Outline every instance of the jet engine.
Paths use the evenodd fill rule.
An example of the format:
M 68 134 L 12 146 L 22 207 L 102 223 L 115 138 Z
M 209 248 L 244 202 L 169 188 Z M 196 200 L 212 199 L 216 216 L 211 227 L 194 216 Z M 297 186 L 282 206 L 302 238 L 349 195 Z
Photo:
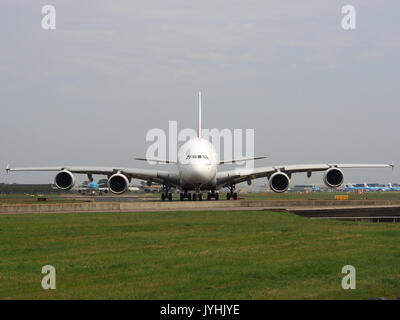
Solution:
M 324 175 L 323 180 L 326 185 L 331 188 L 336 188 L 342 185 L 343 181 L 344 181 L 344 177 L 343 173 L 340 169 L 336 168 L 331 168 L 327 170 Z
M 269 186 L 274 192 L 278 193 L 282 193 L 288 190 L 290 181 L 288 175 L 282 172 L 274 172 L 269 179 Z
M 112 193 L 117 194 L 121 194 L 127 191 L 129 186 L 129 182 L 128 178 L 124 175 L 119 173 L 116 173 L 109 178 L 108 183 L 108 187 Z
M 56 174 L 54 181 L 55 186 L 59 189 L 62 190 L 70 190 L 75 184 L 75 178 L 73 174 L 70 171 L 66 170 L 62 170 Z

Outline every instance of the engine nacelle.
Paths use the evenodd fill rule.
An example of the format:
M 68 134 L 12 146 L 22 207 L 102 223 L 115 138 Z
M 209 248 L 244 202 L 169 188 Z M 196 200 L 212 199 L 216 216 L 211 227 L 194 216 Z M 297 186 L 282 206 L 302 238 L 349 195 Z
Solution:
M 327 170 L 324 175 L 323 180 L 326 185 L 331 188 L 336 188 L 342 185 L 342 184 L 344 180 L 344 175 L 342 171 L 340 169 L 336 168 L 331 168 Z
M 121 194 L 127 191 L 129 186 L 129 182 L 128 178 L 124 175 L 119 173 L 116 173 L 109 178 L 108 183 L 108 187 L 111 192 L 115 194 Z
M 54 181 L 55 186 L 59 189 L 62 190 L 68 190 L 72 189 L 75 184 L 75 178 L 73 174 L 70 171 L 66 170 L 62 170 L 56 174 Z
M 269 179 L 269 186 L 271 190 L 277 193 L 282 193 L 288 190 L 289 188 L 290 180 L 287 174 L 286 174 L 282 172 L 274 172 Z

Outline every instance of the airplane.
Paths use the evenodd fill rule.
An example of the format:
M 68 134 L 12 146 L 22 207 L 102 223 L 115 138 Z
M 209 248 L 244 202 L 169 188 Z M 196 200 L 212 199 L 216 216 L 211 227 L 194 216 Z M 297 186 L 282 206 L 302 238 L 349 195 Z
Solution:
M 393 186 L 390 182 L 388 185 L 389 190 L 394 191 L 400 191 L 400 186 Z
M 78 188 L 78 193 L 84 194 L 87 192 L 91 194 L 91 195 L 95 195 L 97 191 L 99 195 L 102 195 L 103 191 L 105 193 L 109 192 L 107 187 L 100 187 L 99 183 L 98 183 L 94 181 L 90 181 L 87 185 L 88 186 Z
M 388 187 L 379 185 L 375 185 L 371 186 L 366 183 L 362 183 L 364 184 L 359 184 L 351 185 L 353 184 L 348 184 L 343 188 L 345 192 L 346 191 L 359 191 L 357 190 L 366 191 L 385 191 L 390 190 Z
M 320 192 L 321 190 L 322 189 L 318 186 L 315 185 L 312 187 L 312 191 L 315 192 Z
M 347 192 L 350 191 L 357 191 L 359 190 L 364 191 L 368 191 L 368 188 L 364 185 L 366 184 L 359 184 L 353 185 L 349 183 L 344 186 L 343 190 Z
M 381 185 L 375 184 L 377 185 L 369 185 L 365 183 L 364 184 L 365 188 L 369 191 L 385 191 L 392 190 L 389 187 Z
M 394 168 L 394 164 L 337 164 L 333 163 L 267 166 L 249 169 L 245 168 L 238 168 L 230 170 L 220 170 L 220 165 L 252 160 L 264 159 L 266 157 L 258 157 L 227 160 L 219 161 L 217 151 L 210 141 L 202 137 L 202 115 L 201 92 L 199 92 L 198 119 L 197 137 L 191 138 L 180 147 L 177 157 L 177 161 L 136 158 L 136 160 L 155 161 L 163 163 L 171 163 L 176 165 L 176 171 L 164 171 L 152 169 L 144 169 L 119 167 L 65 166 L 14 168 L 6 167 L 6 172 L 17 171 L 57 171 L 54 181 L 57 188 L 61 190 L 70 190 L 75 184 L 74 174 L 87 174 L 90 181 L 93 174 L 107 175 L 108 181 L 108 189 L 115 194 L 122 194 L 128 190 L 130 181 L 134 178 L 146 181 L 149 186 L 154 182 L 163 185 L 161 200 L 172 200 L 171 188 L 178 188 L 180 192 L 180 201 L 186 199 L 195 201 L 203 199 L 203 192 L 207 192 L 207 200 L 219 200 L 219 190 L 228 187 L 227 200 L 239 198 L 235 190 L 237 183 L 246 182 L 251 186 L 252 180 L 266 177 L 271 190 L 277 193 L 283 193 L 289 189 L 291 176 L 296 173 L 306 173 L 310 179 L 312 172 L 324 172 L 323 181 L 329 188 L 337 188 L 341 186 L 344 180 L 344 175 L 342 169 L 351 168 Z

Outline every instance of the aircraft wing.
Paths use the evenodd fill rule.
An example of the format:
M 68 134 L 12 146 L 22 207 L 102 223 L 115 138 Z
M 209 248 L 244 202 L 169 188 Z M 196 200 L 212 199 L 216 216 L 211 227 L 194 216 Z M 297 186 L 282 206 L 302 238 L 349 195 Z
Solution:
M 177 161 L 162 159 L 143 158 L 139 157 L 135 157 L 134 159 L 136 160 L 149 162 L 160 163 L 167 164 L 174 163 L 172 164 L 177 164 Z
M 300 165 L 288 165 L 276 166 L 262 167 L 250 169 L 242 168 L 244 169 L 238 169 L 223 171 L 217 173 L 217 185 L 220 187 L 229 186 L 230 184 L 234 184 L 263 177 L 270 177 L 274 172 L 280 171 L 290 175 L 293 173 L 307 172 L 310 176 L 312 172 L 321 171 L 325 171 L 332 167 L 341 168 L 394 168 L 394 164 L 306 164 Z
M 179 175 L 175 172 L 171 172 L 147 169 L 132 168 L 112 167 L 92 167 L 66 166 L 44 167 L 10 168 L 8 165 L 6 169 L 7 173 L 13 171 L 56 171 L 67 170 L 72 173 L 83 174 L 97 174 L 110 176 L 114 174 L 119 172 L 125 175 L 129 178 L 134 178 L 148 181 L 150 180 L 162 184 L 169 184 L 175 186 L 179 185 Z
M 219 162 L 218 164 L 220 165 L 225 164 L 229 164 L 233 163 L 249 161 L 254 160 L 258 160 L 268 158 L 265 156 L 259 156 L 261 157 L 244 158 L 240 158 L 228 160 L 224 160 Z

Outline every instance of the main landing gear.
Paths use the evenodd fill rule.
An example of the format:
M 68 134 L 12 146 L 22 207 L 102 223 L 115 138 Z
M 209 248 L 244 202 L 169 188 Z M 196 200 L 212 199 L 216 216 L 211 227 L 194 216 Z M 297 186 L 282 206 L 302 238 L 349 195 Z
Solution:
M 190 201 L 198 201 L 196 200 L 202 201 L 203 199 L 203 195 L 199 190 L 194 193 L 193 194 L 189 192 L 185 191 L 181 193 L 180 194 L 180 200 L 183 201 L 184 199 L 188 199 Z M 214 191 L 209 191 L 207 194 L 207 200 L 212 200 L 210 199 L 215 198 L 215 200 L 219 200 L 219 193 L 213 190 Z
M 182 200 L 187 199 L 190 201 L 193 199 L 194 200 L 196 200 L 197 197 L 196 194 L 193 194 L 193 198 L 192 199 L 192 194 L 186 191 L 180 193 L 180 201 L 184 201 Z
M 213 190 L 211 192 L 210 190 L 207 194 L 207 200 L 211 200 L 213 197 L 215 200 L 219 200 L 219 192 L 217 192 Z
M 227 200 L 230 200 L 232 198 L 235 200 L 237 200 L 238 196 L 237 192 L 233 191 L 235 190 L 235 185 L 231 185 L 227 188 L 229 188 L 230 192 L 228 192 L 226 196 L 227 196 Z
M 163 193 L 161 195 L 161 200 L 164 201 L 167 199 L 170 201 L 172 201 L 172 193 L 169 192 L 170 186 L 166 185 L 164 185 L 163 188 Z

